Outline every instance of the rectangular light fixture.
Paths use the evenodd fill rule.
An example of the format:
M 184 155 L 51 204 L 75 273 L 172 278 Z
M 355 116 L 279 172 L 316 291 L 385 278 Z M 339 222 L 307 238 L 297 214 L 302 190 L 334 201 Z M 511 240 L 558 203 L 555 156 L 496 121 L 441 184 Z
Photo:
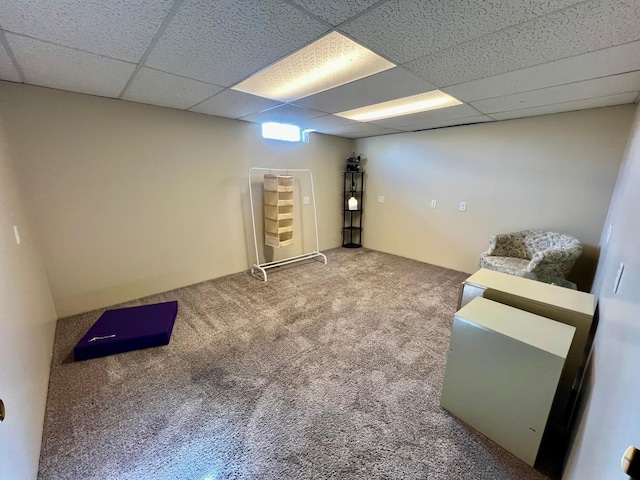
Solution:
M 335 115 L 356 121 L 365 122 L 411 114 L 458 105 L 463 103 L 455 98 L 439 90 L 432 91 L 371 105 L 337 113 Z
M 396 65 L 337 32 L 332 32 L 236 85 L 231 89 L 283 102 L 290 102 L 396 67 Z

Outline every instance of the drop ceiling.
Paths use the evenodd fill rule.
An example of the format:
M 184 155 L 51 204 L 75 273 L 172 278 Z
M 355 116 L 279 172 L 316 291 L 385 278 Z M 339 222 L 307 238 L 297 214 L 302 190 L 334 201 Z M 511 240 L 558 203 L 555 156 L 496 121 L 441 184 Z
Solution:
M 515 118 L 637 102 L 640 91 L 640 1 L 636 0 L 270 0 L 0 0 L 0 79 L 254 122 L 281 121 L 332 135 L 353 138 Z M 397 65 L 391 69 L 288 103 L 260 97 L 230 89 L 244 80 L 335 30 Z M 429 91 L 439 89 L 465 103 L 458 106 L 361 123 L 333 114 Z

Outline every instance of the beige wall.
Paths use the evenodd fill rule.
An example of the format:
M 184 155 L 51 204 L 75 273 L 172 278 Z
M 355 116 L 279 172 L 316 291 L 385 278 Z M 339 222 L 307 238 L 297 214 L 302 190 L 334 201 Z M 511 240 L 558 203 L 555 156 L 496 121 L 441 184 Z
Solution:
M 41 440 L 51 357 L 55 328 L 55 312 L 43 265 L 37 250 L 28 219 L 23 210 L 14 173 L 10 167 L 8 141 L 4 126 L 5 99 L 0 94 L 0 397 L 6 405 L 6 419 L 0 426 L 0 479 L 27 479 L 36 478 Z M 22 239 L 20 246 L 15 241 L 13 225 L 18 226 Z
M 294 144 L 262 140 L 259 125 L 163 108 L 1 82 L 0 95 L 5 97 L 5 113 L 13 156 L 26 203 L 36 226 L 58 315 L 62 317 L 248 269 L 254 258 L 248 193 L 247 170 L 253 166 L 311 169 L 315 176 L 321 250 L 340 245 L 340 172 L 353 144 L 351 140 L 314 134 L 309 144 Z M 305 214 L 305 229 L 312 228 Z M 300 241 L 292 251 L 302 248 Z
M 602 253 L 595 284 L 594 292 L 599 299 L 600 321 L 592 354 L 583 389 L 583 408 L 578 417 L 576 433 L 563 478 L 573 480 L 628 479 L 620 468 L 620 459 L 628 446 L 634 445 L 640 449 L 640 410 L 637 405 L 640 394 L 640 377 L 637 369 L 640 364 L 640 257 L 638 243 L 640 236 L 640 218 L 637 213 L 640 199 L 640 108 L 637 106 L 634 126 L 601 238 Z M 625 267 L 617 295 L 613 293 L 614 280 L 620 263 L 624 263 Z M 613 224 L 612 234 L 607 244 L 608 224 Z
M 309 145 L 262 141 L 258 125 L 142 105 L 0 82 L 0 326 L 3 330 L 0 363 L 12 367 L 0 369 L 0 395 L 8 405 L 8 418 L 0 427 L 0 478 L 34 478 L 36 473 L 55 316 L 52 300 L 35 245 L 39 239 L 58 315 L 65 316 L 246 269 L 254 260 L 247 180 L 249 167 L 310 168 L 315 176 L 321 250 L 340 245 L 341 172 L 353 142 L 316 134 Z M 633 115 L 633 107 L 626 106 L 359 140 L 355 149 L 366 156 L 367 188 L 364 243 L 369 247 L 468 272 L 473 271 L 491 233 L 526 228 L 551 228 L 578 235 L 586 244 L 597 247 Z M 640 391 L 634 369 L 638 362 L 639 329 L 633 325 L 638 313 L 639 262 L 636 245 L 640 227 L 636 213 L 639 194 L 631 188 L 640 182 L 640 128 L 637 123 L 607 221 L 616 224 L 609 244 L 604 246 L 596 288 L 601 298 L 601 325 L 586 387 L 587 401 L 564 478 L 622 478 L 618 460 L 627 444 L 638 444 L 635 400 Z M 305 178 L 297 181 L 297 241 L 292 254 L 314 247 L 309 234 L 310 210 L 299 201 L 310 193 Z M 614 297 L 610 288 L 619 261 L 628 263 L 619 294 Z M 18 247 L 13 239 L 13 224 L 21 226 L 24 242 Z M 34 226 L 32 230 L 19 201 L 23 199 Z M 466 214 L 457 210 L 460 201 L 469 202 Z M 255 194 L 261 195 L 259 177 L 253 181 Z M 436 210 L 428 207 L 432 199 L 439 201 Z M 385 204 L 377 203 L 377 195 L 385 195 Z
M 597 245 L 622 157 L 633 114 L 633 106 L 621 106 L 491 123 L 361 139 L 356 141 L 356 150 L 366 156 L 367 196 L 365 203 L 364 243 L 367 247 L 471 273 L 477 269 L 479 254 L 488 248 L 488 235 L 524 229 L 552 229 L 576 235 L 587 245 L 587 253 L 593 255 L 593 246 Z M 467 212 L 458 210 L 461 201 L 467 201 Z M 437 209 L 430 208 L 431 199 L 438 200 Z M 386 197 L 383 204 L 376 201 L 379 195 Z

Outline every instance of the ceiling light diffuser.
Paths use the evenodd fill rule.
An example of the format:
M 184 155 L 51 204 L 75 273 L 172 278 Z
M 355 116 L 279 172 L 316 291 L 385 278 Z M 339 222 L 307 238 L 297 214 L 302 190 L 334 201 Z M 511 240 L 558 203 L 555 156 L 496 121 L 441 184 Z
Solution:
M 335 115 L 356 121 L 365 122 L 411 114 L 458 105 L 463 103 L 455 98 L 439 90 L 432 91 L 371 105 L 337 113 Z
M 392 68 L 396 65 L 338 33 L 332 32 L 300 50 L 232 87 L 235 90 L 284 102 L 289 102 L 315 94 Z

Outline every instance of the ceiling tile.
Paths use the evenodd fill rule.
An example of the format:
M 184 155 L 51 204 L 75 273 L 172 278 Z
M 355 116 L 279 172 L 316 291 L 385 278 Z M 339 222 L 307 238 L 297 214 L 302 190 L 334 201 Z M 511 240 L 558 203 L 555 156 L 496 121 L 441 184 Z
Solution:
M 147 68 L 142 68 L 137 74 L 122 99 L 180 109 L 186 109 L 222 90 L 224 88 Z
M 417 0 L 392 0 L 364 14 L 343 27 L 343 31 L 397 63 L 403 63 L 452 46 L 526 21 L 579 2 L 579 0 L 552 0 L 543 2 L 531 0 L 437 0 L 429 2 Z
M 297 101 L 296 104 L 329 113 L 334 113 L 416 94 L 436 89 L 434 85 L 421 79 L 412 73 L 401 67 L 397 67 L 335 88 Z
M 486 114 L 516 110 L 592 98 L 631 92 L 640 90 L 640 71 L 616 75 L 553 87 L 477 101 L 470 103 L 478 110 Z
M 7 40 L 23 72 L 27 83 L 65 90 L 109 97 L 118 97 L 134 70 L 136 65 L 84 52 L 34 40 L 24 37 L 6 33 Z
M 640 90 L 635 76 L 618 76 L 640 71 L 640 0 L 385 0 L 271 0 L 267 1 L 223 0 L 0 0 L 0 26 L 7 41 L 0 42 L 0 79 L 117 98 L 135 71 L 124 99 L 185 109 L 195 104 L 191 111 L 252 121 L 281 120 L 324 131 L 339 128 L 409 129 L 430 128 L 483 118 L 471 103 L 492 112 L 508 108 L 529 115 L 547 113 L 549 103 L 560 102 L 560 109 L 579 108 L 591 96 L 599 102 L 628 100 L 631 96 L 618 94 Z M 298 50 L 332 30 L 331 25 L 391 60 L 405 65 L 287 104 L 225 89 Z M 464 101 L 465 105 L 362 124 L 344 124 L 331 114 L 426 92 L 439 88 Z M 147 50 L 162 24 L 163 33 L 151 50 Z M 149 55 L 139 71 L 133 69 L 146 51 Z M 11 63 L 12 51 L 19 65 Z
M 640 41 L 563 59 L 523 69 L 465 83 L 454 86 L 443 88 L 444 91 L 463 101 L 471 101 L 489 98 L 591 79 L 640 69 Z
M 296 8 L 284 2 L 249 2 L 242 0 L 225 0 L 214 2 L 203 0 L 186 0 L 178 10 L 173 20 L 148 57 L 146 64 L 157 69 L 224 86 L 230 86 L 307 44 L 329 30 L 327 25 L 306 15 Z
M 490 117 L 483 115 L 474 116 L 454 119 L 443 120 L 439 119 L 435 119 L 421 123 L 410 125 L 399 128 L 404 131 L 413 131 L 444 127 L 461 125 L 490 122 L 495 120 Z
M 322 131 L 347 125 L 357 123 L 361 123 L 333 115 L 326 115 L 323 116 L 305 120 L 304 123 L 304 128 L 313 129 L 318 131 Z
M 571 111 L 634 103 L 639 92 L 631 92 L 622 94 L 590 99 L 569 102 L 526 109 L 491 114 L 491 117 L 497 120 L 503 120 L 543 115 Z
M 258 113 L 246 116 L 241 119 L 244 120 L 256 123 L 272 122 L 287 123 L 299 123 L 307 119 L 315 118 L 323 115 L 325 113 L 288 104 Z
M 12 61 L 4 46 L 0 42 L 0 80 L 5 80 L 15 82 L 21 82 L 21 78 L 18 72 L 14 66 Z
M 331 129 L 327 129 L 322 133 L 349 138 L 360 138 L 390 134 L 395 133 L 403 133 L 399 130 L 382 127 L 366 123 L 359 123 Z
M 411 62 L 405 66 L 419 75 L 439 86 L 449 86 L 495 75 L 633 41 L 640 39 L 640 2 L 633 0 L 593 0 L 478 39 Z
M 452 119 L 468 117 L 480 115 L 478 111 L 472 107 L 466 104 L 422 112 L 413 114 L 378 120 L 370 123 L 391 128 L 399 128 L 410 125 L 441 121 Z
M 3 0 L 0 4 L 0 17 L 3 29 L 79 49 L 123 60 L 135 62 L 139 61 L 172 5 L 172 0 L 89 1 L 83 0 Z
M 365 10 L 380 0 L 350 0 L 346 2 L 343 0 L 291 0 L 295 3 L 333 25 L 339 25 L 349 18 Z
M 190 109 L 190 111 L 211 115 L 232 118 L 238 118 L 262 111 L 280 105 L 280 103 L 272 100 L 228 89 L 227 89 Z

